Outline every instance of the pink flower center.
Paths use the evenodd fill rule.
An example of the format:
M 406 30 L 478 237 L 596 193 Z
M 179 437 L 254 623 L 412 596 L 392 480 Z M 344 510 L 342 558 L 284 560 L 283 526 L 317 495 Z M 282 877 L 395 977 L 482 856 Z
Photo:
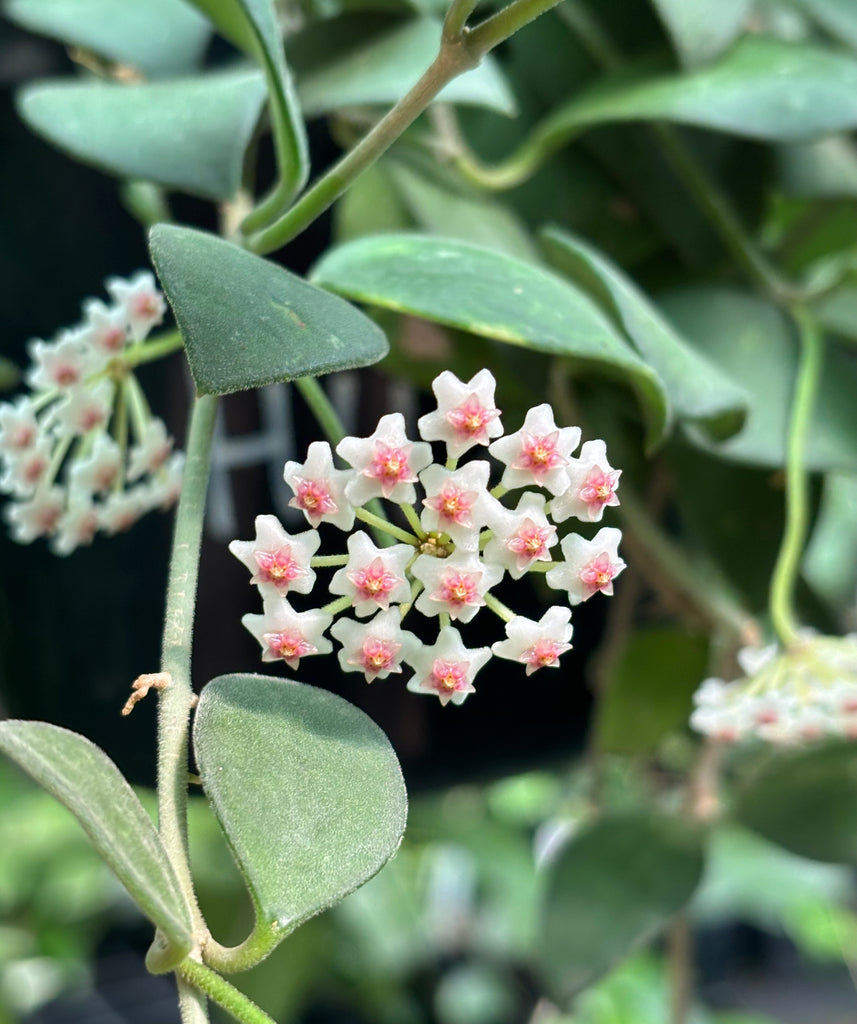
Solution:
M 123 347 L 125 340 L 125 330 L 119 327 L 109 327 L 102 331 L 97 340 L 100 347 L 106 351 L 113 352 L 119 351 Z
M 94 510 L 90 510 L 79 518 L 75 525 L 74 536 L 76 540 L 79 544 L 89 543 L 93 539 L 98 526 L 98 517 Z
M 106 413 L 104 409 L 96 405 L 86 406 L 81 410 L 78 423 L 81 430 L 86 432 L 102 425 L 106 419 Z
M 449 695 L 455 692 L 466 691 L 470 689 L 467 676 L 470 663 L 448 661 L 441 659 L 436 659 L 433 663 L 430 684 L 438 693 Z
M 531 519 L 527 517 L 515 533 L 507 540 L 506 545 L 509 550 L 517 556 L 517 568 L 522 569 L 532 562 L 538 559 L 545 560 L 549 558 L 549 545 L 557 529 L 551 526 L 541 527 Z
M 614 500 L 614 494 L 618 479 L 618 473 L 605 474 L 598 466 L 592 468 L 579 492 L 580 499 L 589 506 L 593 506 L 596 510 L 604 506 L 618 503 Z
M 133 313 L 138 317 L 150 319 L 160 317 L 161 311 L 157 296 L 151 293 L 144 293 L 139 295 L 135 296 L 132 306 Z
M 611 584 L 617 573 L 617 567 L 612 564 L 607 553 L 601 553 L 580 571 L 580 580 L 593 590 L 606 590 Z
M 251 583 L 270 583 L 285 592 L 292 581 L 306 575 L 306 570 L 291 556 L 291 547 L 287 545 L 275 551 L 253 551 L 254 558 L 260 570 L 252 579 Z
M 35 484 L 39 479 L 48 467 L 48 459 L 39 453 L 30 457 L 23 467 L 22 475 L 25 481 L 30 484 Z
M 79 381 L 81 375 L 78 367 L 70 363 L 60 363 L 54 367 L 53 376 L 55 383 L 60 387 L 71 387 Z
M 293 668 L 301 657 L 317 653 L 317 648 L 308 642 L 301 633 L 294 630 L 286 630 L 279 632 L 263 633 L 263 640 L 272 654 L 283 659 Z
M 94 475 L 94 479 L 97 490 L 107 490 L 112 487 L 116 480 L 119 468 L 117 464 L 105 464 L 98 467 Z
M 414 482 L 417 478 L 412 471 L 408 460 L 412 445 L 407 445 L 400 447 L 391 446 L 381 441 L 375 441 L 375 453 L 371 463 L 363 471 L 364 475 L 376 480 L 381 484 L 384 496 L 389 498 L 393 490 L 398 484 Z
M 478 585 L 483 574 L 480 572 L 471 574 L 451 571 L 442 576 L 439 590 L 431 595 L 431 599 L 448 605 L 452 611 L 468 606 L 479 605 L 483 604 Z
M 438 513 L 441 520 L 467 527 L 472 525 L 470 513 L 479 493 L 473 491 L 465 491 L 453 484 L 447 483 L 436 496 L 424 499 L 423 504 Z
M 37 433 L 37 428 L 29 423 L 18 427 L 12 432 L 10 437 L 11 447 L 15 450 L 20 450 L 29 447 L 35 438 Z
M 364 643 L 357 657 L 348 659 L 348 663 L 360 666 L 367 675 L 375 675 L 382 671 L 397 671 L 396 657 L 402 645 L 393 641 L 370 637 Z
M 541 638 L 533 646 L 525 650 L 519 659 L 527 666 L 527 674 L 542 668 L 557 665 L 560 654 L 570 649 L 571 645 L 553 640 Z
M 376 557 L 369 565 L 364 568 L 346 574 L 356 589 L 356 599 L 360 601 L 374 601 L 381 607 L 385 609 L 389 606 L 389 593 L 403 580 L 389 571 L 380 557 Z
M 325 515 L 338 513 L 338 506 L 332 497 L 329 487 L 324 481 L 307 479 L 296 477 L 296 496 L 290 500 L 289 505 L 305 511 L 314 526 Z
M 38 510 L 36 516 L 36 520 L 38 527 L 41 532 L 46 534 L 51 533 L 55 530 L 62 514 L 62 507 L 58 504 L 49 504 Z
M 512 464 L 512 468 L 532 472 L 537 479 L 544 476 L 551 470 L 563 465 L 567 464 L 568 460 L 557 451 L 557 444 L 559 437 L 559 431 L 554 431 L 549 434 L 543 435 L 534 435 L 522 431 L 521 451 L 517 459 Z
M 500 415 L 500 410 L 482 405 L 475 393 L 471 394 L 466 401 L 457 407 L 448 411 L 446 415 L 447 420 L 453 428 L 460 441 L 472 441 L 483 444 L 487 444 L 489 440 L 487 429 L 488 425 Z

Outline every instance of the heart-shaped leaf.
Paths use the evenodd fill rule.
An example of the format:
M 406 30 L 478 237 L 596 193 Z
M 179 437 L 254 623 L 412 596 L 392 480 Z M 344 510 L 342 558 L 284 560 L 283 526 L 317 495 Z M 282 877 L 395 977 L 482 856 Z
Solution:
M 306 376 L 313 376 L 376 362 L 387 353 L 387 340 L 381 329 L 349 303 L 311 285 L 282 268 L 217 237 L 199 231 L 167 225 L 157 225 L 150 231 L 150 249 L 153 261 L 183 337 L 198 394 L 224 394 Z
M 571 357 L 580 365 L 623 380 L 637 391 L 647 420 L 649 443 L 655 445 L 665 432 L 669 410 L 663 386 L 657 375 L 637 356 L 588 296 L 546 269 L 509 256 L 455 240 L 410 234 L 390 234 L 357 239 L 329 251 L 311 271 L 312 280 L 350 298 L 458 327 L 475 334 L 554 355 Z
M 0 749 L 75 815 L 96 849 L 149 919 L 159 928 L 175 948 L 176 963 L 182 960 L 191 947 L 192 923 L 189 909 L 155 827 L 135 794 L 116 766 L 102 750 L 80 735 L 48 723 L 8 720 L 0 724 Z
M 194 722 L 194 747 L 203 785 L 248 885 L 257 911 L 257 931 L 268 931 L 269 947 L 304 921 L 333 904 L 377 873 L 398 848 L 405 827 L 407 798 L 397 758 L 383 731 L 365 714 L 333 693 L 299 683 L 255 675 L 229 675 L 216 678 L 203 689 Z
M 33 129 L 76 158 L 123 177 L 142 179 L 212 199 L 229 199 L 240 187 L 244 152 L 259 115 L 265 94 L 264 79 L 255 71 L 217 73 L 156 83 L 124 85 L 100 82 L 77 83 L 62 81 L 41 83 L 24 88 L 17 97 L 21 116 Z
M 311 26 L 289 39 L 288 46 L 298 83 L 301 106 L 307 117 L 315 117 L 348 106 L 375 104 L 391 105 L 403 97 L 438 55 L 441 36 L 441 22 L 427 17 L 413 19 L 367 36 L 361 25 L 365 16 L 347 16 Z M 511 116 L 517 112 L 515 100 L 496 62 L 488 54 L 477 67 L 456 78 L 440 92 L 435 102 L 483 106 Z
M 715 445 L 694 430 L 691 438 L 720 457 L 756 465 L 775 467 L 785 465 L 788 424 L 798 360 L 798 342 L 791 325 L 776 308 L 749 294 L 721 288 L 692 288 L 671 293 L 660 302 L 661 308 L 690 344 L 749 395 L 749 414 L 743 430 L 731 439 Z M 857 447 L 853 444 L 857 431 L 857 364 L 851 354 L 828 347 L 823 376 L 807 442 L 806 462 L 811 469 L 854 469 L 857 464 Z
M 857 864 L 857 750 L 852 743 L 834 742 L 824 746 L 776 754 L 763 763 L 737 792 L 734 811 L 737 820 L 766 838 L 792 852 L 815 860 Z
M 703 859 L 700 834 L 680 820 L 652 813 L 602 819 L 574 836 L 551 867 L 545 903 L 539 962 L 552 991 L 565 1001 L 619 961 L 636 946 L 653 938 L 688 901 L 702 877 Z
M 309 174 L 308 146 L 305 129 L 289 69 L 285 60 L 282 39 L 273 0 L 191 0 L 195 5 L 206 13 L 225 36 L 260 62 L 266 73 L 280 178 L 279 185 L 268 201 L 272 207 L 286 202 L 302 188 Z
M 600 86 L 575 98 L 546 120 L 536 132 L 540 148 L 557 148 L 585 127 L 611 121 L 666 120 L 768 141 L 798 142 L 857 127 L 857 58 L 809 44 L 795 44 L 760 36 L 747 36 L 718 61 L 692 73 L 664 77 L 630 85 Z
M 542 236 L 549 259 L 559 269 L 592 296 L 617 322 L 643 357 L 657 372 L 663 382 L 678 416 L 698 423 L 712 437 L 722 439 L 735 433 L 742 425 L 746 415 L 747 395 L 704 356 L 690 347 L 658 310 L 625 274 L 606 258 L 577 237 L 558 228 L 547 228 Z
M 143 4 L 116 0 L 7 0 L 2 11 L 9 19 L 31 30 L 92 51 L 103 57 L 138 69 L 150 80 L 189 72 L 198 65 L 210 34 L 210 25 L 182 0 L 147 0 Z

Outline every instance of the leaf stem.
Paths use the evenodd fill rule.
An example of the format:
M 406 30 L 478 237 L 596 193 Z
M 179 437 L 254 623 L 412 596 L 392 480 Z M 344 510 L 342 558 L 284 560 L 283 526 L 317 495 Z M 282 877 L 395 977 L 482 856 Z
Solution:
M 183 340 L 178 329 L 163 333 L 154 339 L 129 346 L 125 351 L 121 358 L 125 365 L 131 368 L 161 358 L 181 349 L 183 345 Z
M 824 344 L 821 332 L 809 311 L 799 305 L 791 310 L 798 329 L 801 351 L 791 412 L 786 462 L 786 525 L 771 583 L 769 606 L 773 626 L 784 647 L 794 644 L 798 638 L 799 623 L 794 610 L 794 593 L 808 527 L 808 476 L 805 463 L 806 442 L 823 366 Z
M 242 1024 L 277 1024 L 273 1019 L 223 977 L 198 961 L 188 958 L 181 963 L 177 969 L 178 976 L 198 990 L 209 997 Z
M 331 444 L 335 447 L 345 436 L 344 428 L 335 409 L 320 384 L 316 377 L 301 377 L 292 382 L 301 394 Z

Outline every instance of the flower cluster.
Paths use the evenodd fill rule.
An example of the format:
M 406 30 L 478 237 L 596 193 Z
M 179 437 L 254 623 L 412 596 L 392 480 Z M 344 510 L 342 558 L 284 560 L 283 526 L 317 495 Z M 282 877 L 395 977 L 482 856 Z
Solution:
M 781 746 L 815 741 L 832 735 L 857 740 L 857 633 L 841 638 L 818 636 L 807 633 L 794 645 L 784 651 L 773 645 L 762 648 L 746 648 L 738 653 L 738 662 L 745 676 L 729 683 L 717 678 L 705 679 L 694 696 L 695 709 L 690 724 L 698 731 L 722 742 L 735 742 L 755 738 Z
M 93 298 L 84 303 L 82 323 L 59 333 L 53 341 L 31 340 L 29 347 L 31 363 L 24 376 L 31 391 L 12 402 L 0 403 L 0 490 L 12 498 L 3 510 L 14 538 L 22 543 L 49 536 L 53 550 L 62 556 L 91 541 L 98 530 L 112 534 L 129 528 L 145 511 L 174 504 L 180 490 L 182 455 L 172 452 L 173 442 L 162 421 L 152 415 L 132 368 L 150 357 L 157 345 L 145 341 L 151 329 L 161 322 L 166 306 L 150 272 L 141 272 L 128 280 L 113 278 L 106 282 L 110 305 Z
M 573 517 L 591 523 L 600 521 L 605 507 L 616 505 L 619 472 L 609 467 L 603 441 L 588 441 L 573 458 L 581 437 L 579 427 L 557 427 L 549 404 L 530 409 L 520 430 L 505 436 L 494 400 L 495 380 L 487 369 L 465 383 L 446 370 L 432 384 L 438 408 L 417 421 L 421 441 L 409 440 L 401 413 L 383 415 L 370 438 L 345 437 L 335 452 L 350 468 L 335 468 L 331 447 L 323 441 L 310 444 L 305 463 L 286 462 L 284 476 L 294 495 L 289 504 L 303 512 L 311 529 L 290 536 L 274 516 L 258 516 L 254 541 L 232 541 L 230 549 L 246 566 L 263 599 L 263 614 L 247 614 L 242 622 L 261 644 L 263 661 L 282 661 L 296 669 L 304 656 L 331 652 L 327 631 L 339 644 L 338 658 L 343 671 L 362 673 L 368 682 L 412 668 L 408 689 L 460 705 L 474 689 L 474 676 L 493 655 L 525 664 L 527 675 L 543 667 L 558 667 L 558 658 L 571 647 L 571 608 L 555 604 L 538 621 L 512 613 L 492 592 L 507 573 L 514 580 L 531 571 L 543 572 L 548 585 L 564 592 L 573 606 L 599 593 L 612 594 L 614 578 L 625 568 L 617 553 L 621 531 L 603 527 L 590 541 L 572 532 L 559 540 L 556 525 Z M 467 624 L 486 606 L 504 619 L 506 637 L 489 647 L 467 648 L 456 623 Z M 315 529 L 324 522 L 350 532 L 357 518 L 371 527 L 377 539 L 397 541 L 383 546 L 361 529 L 347 537 L 347 555 L 315 556 L 321 540 Z M 315 583 L 315 568 L 337 566 L 328 587 L 337 598 L 319 610 L 295 611 L 291 594 L 309 594 Z M 438 620 L 437 641 L 426 645 L 402 626 L 410 609 Z M 366 507 L 380 498 L 399 506 L 412 532 L 396 526 Z M 493 465 L 485 458 L 458 459 L 481 446 L 502 465 L 501 481 L 489 490 Z M 444 465 L 434 463 L 431 442 L 442 442 L 448 455 Z M 509 490 L 525 488 L 512 508 L 500 501 Z M 355 618 L 333 618 L 350 608 Z

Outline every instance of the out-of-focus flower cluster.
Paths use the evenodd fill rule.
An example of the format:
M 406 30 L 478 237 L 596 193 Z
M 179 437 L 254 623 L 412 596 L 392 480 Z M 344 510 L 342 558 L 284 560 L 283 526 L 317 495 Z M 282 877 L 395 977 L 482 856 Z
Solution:
M 241 621 L 261 644 L 263 661 L 283 661 L 294 670 L 304 657 L 333 651 L 327 632 L 339 643 L 338 658 L 343 671 L 362 673 L 368 682 L 412 668 L 408 689 L 460 705 L 473 690 L 475 675 L 493 655 L 524 664 L 528 675 L 543 667 L 557 667 L 560 655 L 571 648 L 571 609 L 555 604 L 538 620 L 515 614 L 491 592 L 507 574 L 514 580 L 537 570 L 574 606 L 597 593 L 612 594 L 614 579 L 625 567 L 618 555 L 619 529 L 602 527 L 590 541 L 573 532 L 559 539 L 557 525 L 574 518 L 590 523 L 600 522 L 605 507 L 616 505 L 619 473 L 608 464 L 603 440 L 584 443 L 575 458 L 581 432 L 578 427 L 558 427 L 547 403 L 530 409 L 520 430 L 505 435 L 494 400 L 495 380 L 487 369 L 465 383 L 446 370 L 432 384 L 439 407 L 418 420 L 419 441 L 409 440 L 401 413 L 384 415 L 370 438 L 345 437 L 336 447 L 336 454 L 351 468 L 335 468 L 331 447 L 323 441 L 310 444 L 305 463 L 287 462 L 283 476 L 295 495 L 289 503 L 303 512 L 311 529 L 291 536 L 273 515 L 258 516 L 253 541 L 232 541 L 230 549 L 246 566 L 263 599 L 263 614 L 249 614 Z M 486 605 L 505 622 L 506 637 L 489 647 L 468 648 L 455 622 L 466 624 Z M 376 538 L 362 530 L 349 534 L 346 555 L 317 556 L 321 522 L 351 532 L 356 519 L 368 524 Z M 318 567 L 337 567 L 328 586 L 335 599 L 324 606 L 296 612 L 291 595 L 312 593 Z M 427 645 L 402 626 L 411 609 L 438 620 L 437 642 Z M 388 522 L 370 509 L 379 498 L 399 507 L 411 531 Z M 485 447 L 503 469 L 499 483 L 489 490 L 493 466 L 486 458 L 459 459 L 476 447 Z M 442 442 L 448 455 L 445 464 L 434 463 L 431 442 Z M 507 491 L 525 488 L 513 507 L 500 502 Z M 334 617 L 350 608 L 356 617 Z
M 14 538 L 23 544 L 45 536 L 57 554 L 66 555 L 80 545 L 89 544 L 98 530 L 113 534 L 127 529 L 150 509 L 169 507 L 177 499 L 181 483 L 182 455 L 176 452 L 162 420 L 153 416 L 132 368 L 150 357 L 156 344 L 145 342 L 151 329 L 162 321 L 166 305 L 150 273 L 143 271 L 128 280 L 113 278 L 106 282 L 110 305 L 93 298 L 83 304 L 83 320 L 77 326 L 60 331 L 53 341 L 32 340 L 29 345 L 31 363 L 24 376 L 31 391 L 11 402 L 0 403 L 0 490 L 11 498 L 3 510 Z
M 717 678 L 705 679 L 694 696 L 695 709 L 690 719 L 694 729 L 722 742 L 735 742 L 757 738 L 777 745 L 790 745 L 815 741 L 831 736 L 857 739 L 857 633 L 839 638 L 805 633 L 788 650 L 780 650 L 776 644 L 761 648 L 745 648 L 738 653 L 738 662 L 746 676 L 729 683 Z

